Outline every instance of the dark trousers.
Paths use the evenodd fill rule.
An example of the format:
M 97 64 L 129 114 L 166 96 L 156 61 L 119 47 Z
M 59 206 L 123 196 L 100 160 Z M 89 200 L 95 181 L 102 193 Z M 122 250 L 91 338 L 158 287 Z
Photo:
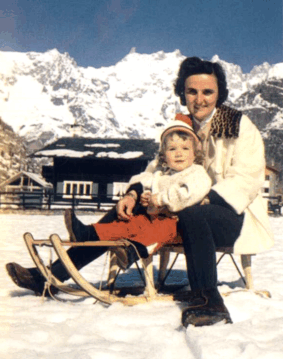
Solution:
M 217 287 L 216 252 L 216 247 L 233 246 L 240 233 L 243 223 L 244 215 L 238 215 L 231 209 L 218 205 L 210 204 L 208 205 L 196 205 L 185 209 L 178 213 L 179 220 L 177 228 L 182 237 L 186 259 L 189 282 L 192 290 L 208 289 Z

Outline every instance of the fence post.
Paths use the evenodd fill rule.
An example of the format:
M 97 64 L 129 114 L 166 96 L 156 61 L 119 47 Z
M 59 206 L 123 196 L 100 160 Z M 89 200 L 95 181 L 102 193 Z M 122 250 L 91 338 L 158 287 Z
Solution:
M 22 201 L 23 205 L 23 209 L 25 210 L 25 192 L 21 192 L 23 193 L 23 198 L 22 196 L 23 199 L 23 203 Z
M 48 210 L 52 209 L 51 208 L 51 192 L 49 192 L 48 195 Z
M 72 193 L 72 209 L 74 212 L 74 193 Z

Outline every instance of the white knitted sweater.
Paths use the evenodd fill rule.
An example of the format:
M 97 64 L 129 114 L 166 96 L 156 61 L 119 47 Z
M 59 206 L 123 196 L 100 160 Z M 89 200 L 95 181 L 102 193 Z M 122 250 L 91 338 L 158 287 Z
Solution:
M 209 193 L 211 186 L 211 180 L 204 168 L 200 165 L 194 164 L 182 171 L 178 172 L 170 170 L 164 173 L 156 167 L 156 159 L 148 166 L 146 171 L 134 176 L 130 180 L 129 185 L 136 183 L 141 183 L 144 191 L 148 190 L 157 195 L 158 206 L 166 206 L 170 212 L 176 212 L 200 202 Z M 150 171 L 152 167 L 153 172 Z

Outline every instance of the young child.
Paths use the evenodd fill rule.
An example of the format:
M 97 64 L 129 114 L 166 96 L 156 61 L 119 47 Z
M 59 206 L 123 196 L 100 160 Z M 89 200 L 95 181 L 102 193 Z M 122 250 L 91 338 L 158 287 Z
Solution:
M 156 159 L 149 165 L 146 171 L 132 177 L 130 181 L 129 186 L 133 183 L 141 183 L 143 187 L 143 192 L 140 198 L 140 202 L 143 207 L 137 215 L 132 215 L 128 222 L 116 220 L 111 223 L 98 223 L 87 226 L 78 220 L 71 210 L 65 210 L 65 223 L 72 241 L 90 241 L 100 240 L 104 241 L 111 240 L 128 239 L 132 245 L 125 247 L 112 247 L 116 252 L 119 266 L 123 269 L 127 269 L 140 256 L 144 258 L 157 251 L 164 245 L 175 241 L 177 234 L 177 212 L 189 206 L 200 204 L 211 188 L 211 180 L 202 165 L 195 163 L 200 161 L 201 147 L 199 139 L 193 130 L 191 126 L 181 121 L 173 121 L 166 127 L 161 136 L 160 152 Z M 152 172 L 148 169 L 152 167 L 156 169 Z M 159 166 L 153 166 L 157 161 Z

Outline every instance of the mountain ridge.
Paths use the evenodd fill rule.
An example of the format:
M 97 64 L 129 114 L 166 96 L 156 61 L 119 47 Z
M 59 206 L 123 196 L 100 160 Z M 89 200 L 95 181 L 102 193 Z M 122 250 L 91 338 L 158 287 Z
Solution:
M 93 67 L 81 68 L 68 53 L 60 54 L 56 48 L 43 53 L 30 52 L 26 53 L 8 52 L 0 51 L 0 91 L 1 117 L 25 142 L 29 153 L 34 151 L 61 137 L 71 136 L 74 124 L 80 128 L 80 136 L 110 138 L 155 138 L 160 129 L 178 112 L 187 112 L 186 108 L 181 106 L 174 92 L 174 83 L 180 63 L 185 58 L 178 49 L 168 54 L 163 51 L 151 54 L 139 54 L 134 49 L 115 65 L 98 69 Z M 210 60 L 219 62 L 226 72 L 229 91 L 228 104 L 244 112 L 257 125 L 263 136 L 269 149 L 271 145 L 269 141 L 271 130 L 283 131 L 283 63 L 272 65 L 265 63 L 254 67 L 250 73 L 243 73 L 239 65 L 226 62 L 216 55 Z M 272 151 L 272 160 L 282 163 L 282 159 Z

